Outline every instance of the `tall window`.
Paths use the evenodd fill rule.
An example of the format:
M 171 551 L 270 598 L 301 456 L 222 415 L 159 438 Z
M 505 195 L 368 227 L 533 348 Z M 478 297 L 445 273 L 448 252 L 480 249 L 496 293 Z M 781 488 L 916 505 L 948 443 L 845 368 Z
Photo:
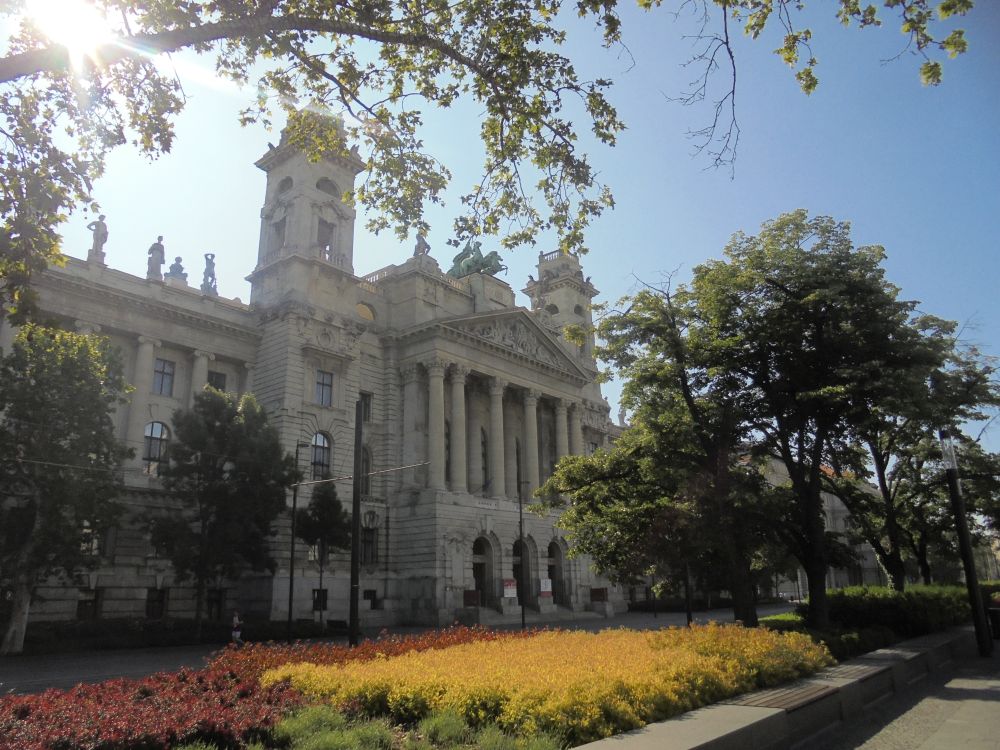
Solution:
M 445 420 L 445 481 L 450 484 L 452 480 L 451 465 L 451 429 L 449 420 Z
M 361 461 L 361 474 L 360 482 L 362 495 L 369 496 L 371 493 L 371 484 L 372 456 L 370 451 L 367 447 L 363 447 Z
M 333 402 L 333 373 L 317 369 L 316 376 L 315 397 L 316 403 L 322 406 L 332 406 Z
M 312 471 L 312 479 L 321 479 L 329 476 L 331 468 L 331 451 L 332 443 L 329 437 L 324 433 L 315 433 L 311 443 L 312 449 L 312 459 L 311 463 Z
M 490 489 L 491 480 L 489 462 L 489 442 L 487 433 L 485 429 L 481 429 L 481 454 L 483 485 L 483 491 L 486 492 Z
M 379 559 L 378 532 L 379 532 L 379 516 L 373 511 L 367 511 L 362 518 L 361 555 L 361 563 L 364 565 L 373 565 L 377 563 Z
M 207 382 L 209 386 L 219 391 L 224 392 L 226 391 L 226 381 L 227 383 L 226 373 L 214 371 L 208 371 Z
M 168 396 L 172 396 L 175 370 L 175 364 L 173 361 L 157 358 L 154 366 L 153 393 Z
M 169 441 L 169 432 L 166 426 L 160 422 L 151 422 L 146 425 L 144 431 L 144 444 L 142 460 L 144 462 L 143 472 L 152 476 L 158 475 L 161 464 L 166 459 L 166 452 Z
M 367 423 L 372 421 L 373 393 L 363 392 L 360 394 L 360 398 L 362 405 L 362 421 Z

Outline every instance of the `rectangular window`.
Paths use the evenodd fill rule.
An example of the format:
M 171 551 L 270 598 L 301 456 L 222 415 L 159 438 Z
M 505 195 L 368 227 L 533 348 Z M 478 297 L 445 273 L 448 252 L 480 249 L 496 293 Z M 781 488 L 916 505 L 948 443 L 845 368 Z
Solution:
M 378 540 L 378 528 L 362 528 L 361 547 L 361 563 L 364 565 L 373 565 L 377 563 L 379 559 Z
M 327 589 L 323 589 L 313 589 L 312 591 L 313 611 L 327 611 Z
M 226 374 L 221 372 L 212 371 L 208 371 L 207 382 L 209 386 L 219 391 L 224 392 L 226 391 Z
M 315 397 L 316 403 L 322 406 L 332 406 L 333 402 L 333 373 L 317 369 L 316 376 Z
M 101 539 L 100 534 L 93 529 L 88 521 L 83 521 L 81 532 L 80 553 L 86 556 L 93 557 L 97 557 L 101 555 Z
M 224 619 L 224 612 L 226 593 L 226 589 L 209 589 L 206 594 L 206 616 L 209 621 L 220 621 Z
M 153 393 L 168 396 L 172 396 L 175 370 L 175 362 L 158 358 L 156 358 L 154 368 Z
M 362 421 L 367 423 L 372 421 L 372 416 L 373 394 L 366 392 L 362 392 L 360 395 L 360 399 L 362 406 Z
M 165 588 L 161 589 L 147 588 L 146 611 L 146 619 L 162 619 L 166 614 L 168 594 L 169 589 Z

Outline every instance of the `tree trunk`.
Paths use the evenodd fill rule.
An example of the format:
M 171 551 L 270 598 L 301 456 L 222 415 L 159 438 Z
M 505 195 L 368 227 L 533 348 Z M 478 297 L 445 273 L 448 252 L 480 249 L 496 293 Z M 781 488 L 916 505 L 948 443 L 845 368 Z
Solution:
M 206 583 L 204 576 L 199 576 L 196 588 L 195 616 L 196 632 L 196 642 L 201 644 Z
M 929 554 L 928 545 L 925 537 L 921 535 L 917 545 L 916 556 L 922 579 L 925 585 L 931 585 L 933 581 L 929 559 Z
M 757 627 L 759 623 L 756 607 L 756 598 L 748 561 L 739 552 L 733 550 L 730 568 L 731 591 L 733 602 L 734 619 L 748 627 Z
M 824 559 L 812 559 L 806 569 L 809 599 L 808 603 L 807 626 L 818 629 L 827 629 L 829 625 L 829 606 L 826 588 L 826 581 L 827 567 Z
M 323 587 L 324 557 L 322 547 L 320 551 L 321 552 L 319 562 L 319 596 L 325 599 Z M 322 632 L 324 619 L 324 611 L 321 605 L 319 612 L 319 619 L 320 629 Z
M 14 595 L 11 612 L 0 650 L 0 655 L 20 654 L 23 650 L 31 599 L 31 588 L 26 575 L 19 574 L 16 579 L 14 589 Z

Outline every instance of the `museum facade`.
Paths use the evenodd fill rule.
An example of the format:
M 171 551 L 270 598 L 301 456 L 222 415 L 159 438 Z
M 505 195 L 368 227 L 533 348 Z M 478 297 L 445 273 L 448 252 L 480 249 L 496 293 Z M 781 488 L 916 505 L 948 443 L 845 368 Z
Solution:
M 586 557 L 571 558 L 555 515 L 540 516 L 523 509 L 562 455 L 587 454 L 607 444 L 618 429 L 600 392 L 592 342 L 572 343 L 561 334 L 566 325 L 591 325 L 590 303 L 597 293 L 575 255 L 543 253 L 524 290 L 531 308 L 517 307 L 511 286 L 487 272 L 444 272 L 421 239 L 408 261 L 356 276 L 353 253 L 355 211 L 340 200 L 364 166 L 355 152 L 311 162 L 283 139 L 256 163 L 267 174 L 257 264 L 250 272 L 250 304 L 217 295 L 213 259 L 208 257 L 201 285 L 189 283 L 178 264 L 161 276 L 162 245 L 152 247 L 146 279 L 108 268 L 97 245 L 88 258 L 48 269 L 37 281 L 40 311 L 69 329 L 106 335 L 120 349 L 134 393 L 115 416 L 118 434 L 136 453 L 125 467 L 124 521 L 94 544 L 95 566 L 68 585 L 46 586 L 32 604 L 31 619 L 193 616 L 193 586 L 175 579 L 169 560 L 152 545 L 143 520 L 174 505 L 156 474 L 173 434 L 173 411 L 189 407 L 206 384 L 234 394 L 253 392 L 307 479 L 333 476 L 342 499 L 351 498 L 356 402 L 362 402 L 362 626 L 472 622 L 496 623 L 519 618 L 521 602 L 532 612 L 569 617 L 625 610 L 622 590 L 592 572 Z M 275 522 L 271 551 L 278 570 L 212 582 L 207 601 L 209 616 L 220 617 L 236 606 L 249 618 L 283 619 L 287 616 L 291 543 L 288 513 Z M 327 619 L 347 619 L 348 556 L 333 554 L 320 588 L 315 552 L 299 541 L 294 560 L 294 619 L 312 619 L 325 597 Z M 298 491 L 299 508 L 309 503 L 310 484 Z M 7 328 L 0 343 L 7 349 L 13 332 Z

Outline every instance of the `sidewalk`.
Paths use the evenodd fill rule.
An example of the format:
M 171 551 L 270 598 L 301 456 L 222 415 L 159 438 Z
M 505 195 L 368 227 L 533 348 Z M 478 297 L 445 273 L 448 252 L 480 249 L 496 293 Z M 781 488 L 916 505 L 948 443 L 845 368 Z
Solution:
M 118 677 L 137 678 L 160 671 L 173 671 L 183 667 L 201 668 L 210 654 L 219 649 L 219 645 L 201 645 L 142 649 L 108 650 L 74 653 L 0 657 L 0 695 L 9 692 L 30 693 L 52 688 L 68 688 L 82 682 L 95 682 Z M 685 624 L 685 613 L 626 613 L 609 618 L 595 617 L 583 620 L 546 620 L 530 612 L 527 621 L 528 628 L 546 626 L 594 631 L 610 628 L 654 629 Z M 695 613 L 696 622 L 731 621 L 733 616 L 730 608 Z M 433 628 L 408 626 L 389 629 L 391 633 L 403 635 L 422 633 Z M 787 611 L 790 606 L 761 606 L 758 613 L 762 616 Z M 377 637 L 379 630 L 364 632 L 366 638 Z M 337 643 L 346 643 L 345 636 L 328 639 Z M 503 628 L 514 629 L 520 625 Z
M 1000 647 L 991 658 L 968 656 L 958 659 L 948 668 L 925 679 L 908 691 L 881 702 L 865 711 L 861 716 L 810 742 L 809 750 L 1000 750 Z

